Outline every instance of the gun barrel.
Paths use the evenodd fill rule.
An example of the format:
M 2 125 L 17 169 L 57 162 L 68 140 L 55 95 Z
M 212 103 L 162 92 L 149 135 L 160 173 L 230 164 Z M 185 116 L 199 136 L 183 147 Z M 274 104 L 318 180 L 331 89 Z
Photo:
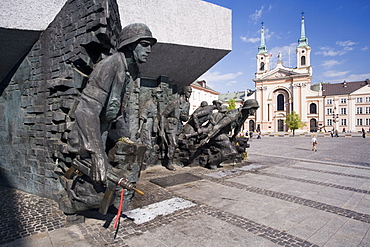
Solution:
M 133 190 L 137 193 L 141 195 L 144 195 L 144 192 L 136 188 L 133 188 Z

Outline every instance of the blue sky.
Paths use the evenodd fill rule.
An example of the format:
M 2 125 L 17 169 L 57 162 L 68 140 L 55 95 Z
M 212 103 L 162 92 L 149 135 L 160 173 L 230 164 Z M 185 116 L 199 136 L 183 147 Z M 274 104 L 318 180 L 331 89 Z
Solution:
M 270 1 L 234 0 L 204 0 L 232 10 L 232 51 L 202 76 L 199 78 L 207 81 L 208 86 L 221 93 L 240 91 L 247 89 L 254 89 L 254 84 L 252 80 L 256 71 L 256 59 L 257 49 L 260 43 L 260 34 L 261 24 L 263 20 L 265 29 L 265 42 L 269 52 L 272 56 L 272 69 L 276 66 L 278 52 L 282 53 L 284 66 L 289 67 L 296 67 L 296 56 L 295 51 L 301 31 L 301 12 L 304 11 L 305 23 L 305 31 L 311 50 L 311 64 L 313 68 L 313 77 L 311 83 L 325 82 L 334 83 L 338 82 L 370 79 L 370 0 L 274 0 Z

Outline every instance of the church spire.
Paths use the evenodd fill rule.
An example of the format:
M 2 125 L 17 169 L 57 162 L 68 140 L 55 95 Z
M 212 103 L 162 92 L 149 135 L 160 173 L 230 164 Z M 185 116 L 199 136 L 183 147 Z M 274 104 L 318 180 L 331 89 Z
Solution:
M 309 46 L 308 43 L 308 39 L 305 35 L 305 31 L 304 16 L 304 12 L 300 13 L 302 14 L 301 27 L 301 36 L 299 40 L 298 41 L 299 44 L 298 47 Z
M 262 23 L 261 32 L 261 42 L 259 47 L 258 48 L 258 54 L 268 53 L 267 52 L 267 46 L 265 44 L 264 29 L 263 23 L 264 24 L 262 21 L 261 25 Z

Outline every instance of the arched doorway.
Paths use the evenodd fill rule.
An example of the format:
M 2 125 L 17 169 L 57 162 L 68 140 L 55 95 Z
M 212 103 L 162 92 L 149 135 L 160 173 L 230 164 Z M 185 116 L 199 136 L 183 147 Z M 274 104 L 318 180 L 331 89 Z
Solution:
M 285 123 L 286 115 L 287 114 L 291 112 L 291 100 L 289 90 L 288 90 L 284 88 L 278 88 L 273 92 L 271 105 L 272 103 L 272 121 L 274 122 L 273 127 L 273 131 L 276 132 L 282 132 L 286 131 L 286 127 L 287 127 Z
M 315 119 L 310 119 L 310 132 L 317 132 L 317 120 Z
M 278 119 L 278 130 L 279 132 L 283 132 L 284 130 L 284 120 L 280 119 Z
M 254 120 L 250 120 L 249 123 L 249 131 L 254 131 L 255 129 L 255 124 Z

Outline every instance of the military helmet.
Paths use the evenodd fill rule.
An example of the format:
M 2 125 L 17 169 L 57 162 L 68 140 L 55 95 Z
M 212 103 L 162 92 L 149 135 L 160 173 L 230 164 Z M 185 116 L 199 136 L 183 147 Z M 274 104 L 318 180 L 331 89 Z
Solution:
M 228 107 L 225 105 L 221 105 L 219 111 L 219 112 L 224 113 L 228 111 Z
M 222 105 L 222 101 L 220 100 L 213 100 L 213 103 L 212 101 L 213 105 L 218 105 L 216 104 Z
M 202 101 L 200 105 L 202 107 L 204 107 L 208 105 L 208 102 L 206 101 Z
M 118 50 L 129 44 L 133 43 L 139 40 L 140 39 L 148 39 L 151 43 L 152 46 L 158 41 L 153 37 L 151 32 L 148 26 L 142 23 L 132 23 L 134 24 L 130 24 L 123 28 L 120 34 L 119 41 Z
M 257 100 L 253 99 L 249 99 L 245 101 L 242 107 L 242 110 L 247 109 L 255 108 L 259 108 L 259 105 Z

